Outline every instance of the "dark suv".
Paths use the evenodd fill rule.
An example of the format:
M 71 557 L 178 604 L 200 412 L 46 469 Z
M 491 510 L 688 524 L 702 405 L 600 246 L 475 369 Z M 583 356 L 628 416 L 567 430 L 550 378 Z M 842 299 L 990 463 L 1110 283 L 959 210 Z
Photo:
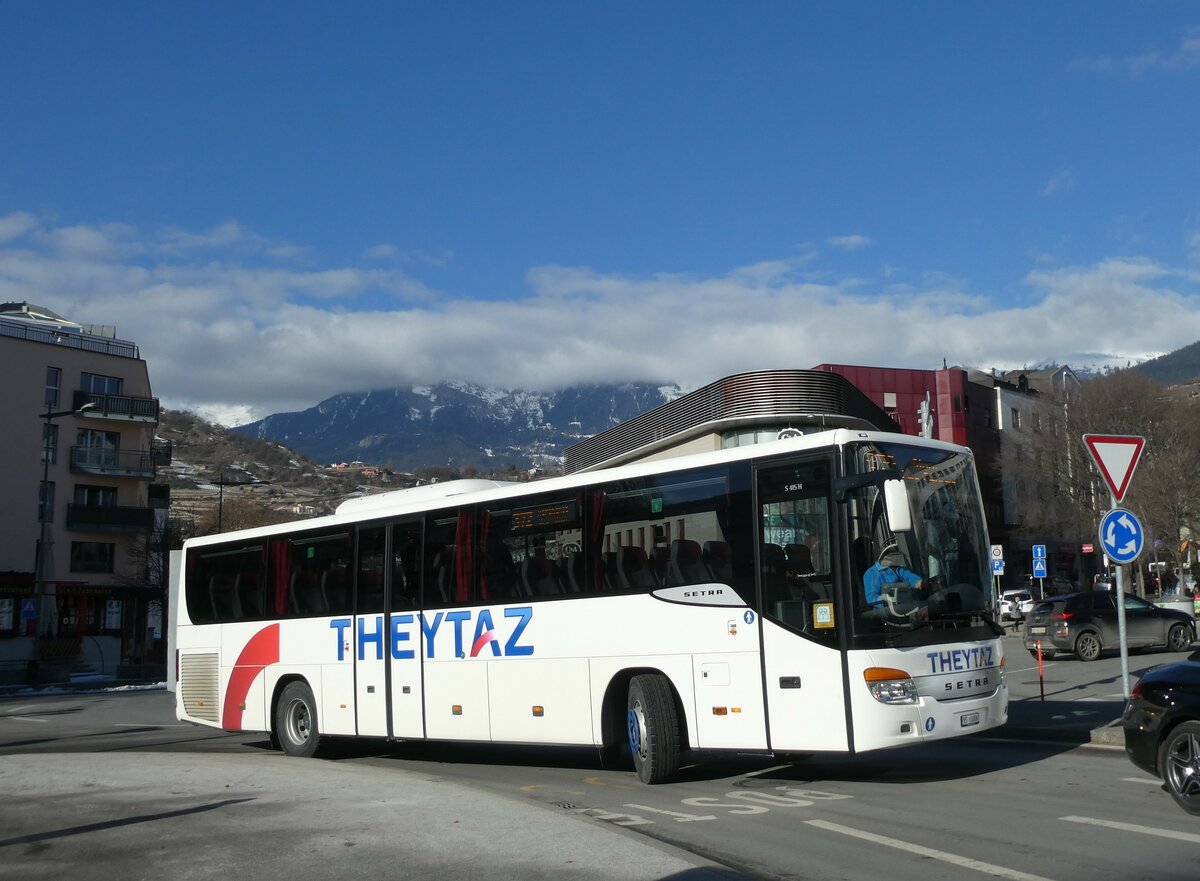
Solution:
M 1042 656 L 1051 656 L 1057 651 L 1074 652 L 1080 661 L 1094 661 L 1104 650 L 1119 648 L 1117 611 L 1114 592 L 1095 590 L 1055 597 L 1037 604 L 1026 618 L 1025 647 L 1036 657 L 1040 648 Z M 1179 652 L 1186 651 L 1197 636 L 1195 620 L 1185 612 L 1161 608 L 1134 595 L 1124 594 L 1127 641 L 1129 648 L 1164 647 Z

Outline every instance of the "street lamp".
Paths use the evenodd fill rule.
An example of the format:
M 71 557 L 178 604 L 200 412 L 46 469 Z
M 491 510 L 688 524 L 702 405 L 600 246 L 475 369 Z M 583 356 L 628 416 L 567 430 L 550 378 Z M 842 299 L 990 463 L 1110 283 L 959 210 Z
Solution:
M 44 607 L 46 578 L 48 536 L 51 522 L 53 501 L 48 498 L 51 427 L 53 420 L 65 416 L 78 415 L 96 407 L 96 402 L 88 402 L 75 409 L 56 411 L 49 410 L 40 416 L 45 420 L 43 431 L 42 453 L 43 465 L 42 479 L 39 489 L 39 508 L 40 532 L 36 547 L 34 574 L 36 579 L 35 594 L 37 605 L 37 621 L 34 634 L 33 649 L 33 658 L 35 665 L 39 658 L 40 642 L 44 622 L 47 618 Z

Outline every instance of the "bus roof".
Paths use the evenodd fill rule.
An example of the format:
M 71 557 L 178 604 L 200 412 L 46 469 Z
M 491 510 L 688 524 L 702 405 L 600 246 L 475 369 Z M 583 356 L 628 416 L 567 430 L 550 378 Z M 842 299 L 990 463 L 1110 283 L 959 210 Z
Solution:
M 902 443 L 934 449 L 971 453 L 968 448 L 942 441 L 895 433 L 838 428 L 754 445 L 649 460 L 528 482 L 473 480 L 450 481 L 349 500 L 339 505 L 335 513 L 321 517 L 192 538 L 185 541 L 185 548 L 240 539 L 249 539 L 355 523 L 362 520 L 424 512 L 458 504 L 482 502 L 537 493 L 571 489 L 607 481 L 642 477 L 751 459 L 822 448 L 837 448 L 856 441 Z M 437 504 L 441 499 L 454 499 L 447 505 Z

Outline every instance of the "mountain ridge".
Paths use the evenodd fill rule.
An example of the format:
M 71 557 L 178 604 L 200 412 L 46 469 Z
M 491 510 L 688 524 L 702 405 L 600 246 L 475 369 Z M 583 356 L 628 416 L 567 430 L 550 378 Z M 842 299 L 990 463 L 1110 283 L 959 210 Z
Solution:
M 235 434 L 278 442 L 319 462 L 357 461 L 406 472 L 425 466 L 474 467 L 489 471 L 509 466 L 524 468 L 561 466 L 563 448 L 669 401 L 684 393 L 680 386 L 648 383 L 583 384 L 552 392 L 513 390 L 458 381 L 429 384 L 334 395 L 303 411 L 269 415 L 260 420 L 230 429 Z

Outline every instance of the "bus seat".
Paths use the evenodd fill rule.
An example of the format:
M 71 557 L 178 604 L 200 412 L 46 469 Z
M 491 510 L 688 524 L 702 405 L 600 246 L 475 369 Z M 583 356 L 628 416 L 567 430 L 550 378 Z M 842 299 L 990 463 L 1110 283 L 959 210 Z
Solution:
M 238 619 L 243 617 L 240 599 L 238 595 L 238 583 L 240 576 L 214 576 L 210 579 L 209 592 L 215 615 L 218 620 Z
M 703 544 L 703 559 L 711 578 L 715 581 L 727 584 L 731 584 L 732 569 L 729 543 L 721 541 L 710 541 Z
M 617 558 L 617 552 L 606 552 L 602 554 L 603 570 L 603 589 L 614 591 L 622 589 L 622 583 L 618 573 Z
M 701 548 L 698 542 L 686 539 L 679 539 L 671 542 L 670 561 L 670 576 L 672 584 L 692 584 L 706 582 L 709 577 L 702 564 L 702 557 Z
M 782 582 L 785 576 L 787 565 L 786 555 L 781 545 L 770 543 L 764 543 L 762 547 L 762 553 L 761 562 L 763 575 L 765 581 L 773 582 L 777 581 Z
M 621 546 L 617 552 L 617 567 L 622 589 L 626 590 L 639 589 L 658 586 L 648 565 L 646 553 L 642 548 L 634 546 Z
M 560 581 L 568 592 L 577 593 L 586 592 L 584 572 L 584 556 L 582 552 L 572 552 L 564 555 L 559 561 L 560 573 Z
M 238 601 L 244 617 L 262 617 L 264 613 L 264 598 L 260 581 L 257 575 L 237 576 L 237 591 Z
M 449 603 L 452 599 L 452 587 L 454 583 L 454 547 L 443 547 L 437 551 L 433 558 L 429 582 L 433 589 L 431 599 L 436 602 Z
M 528 596 L 546 596 L 561 593 L 561 587 L 558 580 L 557 569 L 553 562 L 544 557 L 534 556 L 525 560 L 522 567 L 522 575 Z
M 325 612 L 327 607 L 316 573 L 309 570 L 300 570 L 292 573 L 290 591 L 296 613 L 300 615 L 317 614 Z
M 522 592 L 516 576 L 516 568 L 510 549 L 502 542 L 491 542 L 488 546 L 484 562 L 484 583 L 487 598 L 507 598 L 520 596 Z
M 804 576 L 815 574 L 815 570 L 813 566 L 811 552 L 807 545 L 797 543 L 787 544 L 785 549 L 789 567 L 795 575 Z

